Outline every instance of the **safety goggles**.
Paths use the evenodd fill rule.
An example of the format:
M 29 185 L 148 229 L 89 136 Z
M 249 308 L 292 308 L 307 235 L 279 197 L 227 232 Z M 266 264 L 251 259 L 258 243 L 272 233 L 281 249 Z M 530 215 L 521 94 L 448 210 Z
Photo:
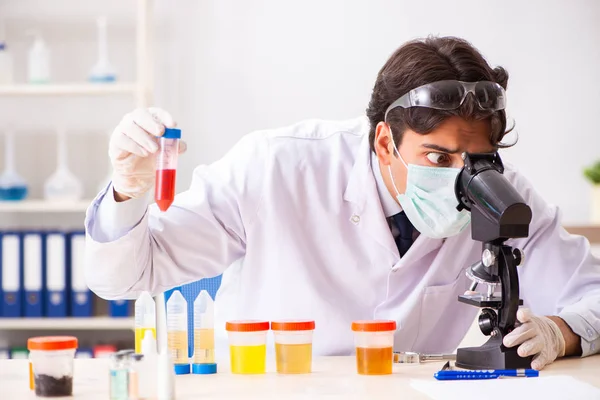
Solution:
M 385 116 L 386 122 L 388 113 L 393 109 L 399 107 L 405 108 L 414 107 L 422 107 L 443 110 L 452 110 L 458 108 L 465 100 L 468 94 L 472 93 L 479 107 L 484 110 L 495 111 L 505 109 L 506 105 L 506 94 L 504 88 L 497 83 L 489 81 L 467 82 L 452 80 L 446 80 L 430 83 L 413 89 L 399 98 L 390 105 L 386 111 Z

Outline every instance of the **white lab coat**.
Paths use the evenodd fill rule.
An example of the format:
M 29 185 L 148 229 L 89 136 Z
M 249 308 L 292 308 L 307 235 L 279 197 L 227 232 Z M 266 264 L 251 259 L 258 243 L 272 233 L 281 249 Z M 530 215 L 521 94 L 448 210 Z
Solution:
M 137 225 L 117 238 L 106 239 L 93 225 L 109 225 L 106 214 L 98 215 L 98 203 L 115 201 L 101 193 L 87 212 L 86 278 L 91 289 L 105 299 L 134 298 L 142 291 L 159 292 L 206 277 L 225 273 L 217 299 L 216 325 L 218 340 L 222 344 L 226 319 L 285 319 L 310 318 L 316 321 L 314 348 L 315 355 L 350 355 L 354 349 L 351 321 L 363 319 L 393 319 L 398 323 L 394 344 L 396 351 L 441 352 L 454 350 L 466 333 L 478 310 L 456 300 L 470 286 L 464 270 L 480 257 L 481 244 L 470 239 L 470 228 L 455 237 L 437 240 L 420 235 L 404 257 L 400 258 L 380 203 L 371 166 L 366 118 L 340 122 L 310 120 L 286 128 L 249 133 L 228 154 L 213 164 L 196 168 L 189 190 L 178 195 L 166 214 L 151 206 Z M 534 210 L 529 239 L 511 241 L 525 252 L 525 263 L 519 269 L 523 303 L 539 315 L 564 315 L 567 321 L 582 327 L 590 343 L 597 341 L 600 330 L 600 267 L 585 238 L 569 235 L 561 228 L 558 209 L 545 203 L 528 182 L 510 167 L 504 172 Z M 126 203 L 106 205 L 115 213 Z

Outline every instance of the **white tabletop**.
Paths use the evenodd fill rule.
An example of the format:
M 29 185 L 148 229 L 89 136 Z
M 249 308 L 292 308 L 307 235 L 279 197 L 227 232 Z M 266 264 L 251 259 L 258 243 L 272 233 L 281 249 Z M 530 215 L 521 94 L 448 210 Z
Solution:
M 177 400 L 208 399 L 316 399 L 320 398 L 333 399 L 425 399 L 429 398 L 410 386 L 411 379 L 425 379 L 434 380 L 433 373 L 443 367 L 443 362 L 427 362 L 420 365 L 394 365 L 394 374 L 386 376 L 361 376 L 356 373 L 354 357 L 324 357 L 314 359 L 313 373 L 305 375 L 277 375 L 270 367 L 266 375 L 232 375 L 219 365 L 219 372 L 215 375 L 188 375 L 176 377 L 176 388 Z M 74 399 L 108 400 L 108 361 L 103 359 L 77 359 L 75 363 L 74 388 Z M 36 398 L 28 387 L 28 365 L 26 360 L 0 360 L 0 399 L 21 400 Z M 600 355 L 582 359 L 578 358 L 562 359 L 544 369 L 539 376 L 568 375 L 600 388 Z

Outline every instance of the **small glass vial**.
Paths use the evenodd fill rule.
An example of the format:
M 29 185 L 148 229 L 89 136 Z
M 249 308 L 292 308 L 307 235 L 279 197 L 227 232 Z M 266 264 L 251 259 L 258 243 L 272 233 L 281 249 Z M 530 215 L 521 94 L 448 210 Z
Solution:
M 176 182 L 176 175 L 179 147 L 179 142 L 181 138 L 181 130 L 173 128 L 165 128 L 163 136 L 159 140 L 159 149 L 156 155 L 156 172 L 155 195 L 155 200 L 159 208 L 163 212 L 167 210 L 174 201 Z
M 110 400 L 128 400 L 129 396 L 129 353 L 127 352 L 119 351 L 111 356 L 110 363 Z
M 132 354 L 129 356 L 130 360 L 129 365 L 128 388 L 129 397 L 128 400 L 140 400 L 139 394 L 140 374 L 142 368 L 143 368 L 142 364 L 143 360 L 143 354 Z

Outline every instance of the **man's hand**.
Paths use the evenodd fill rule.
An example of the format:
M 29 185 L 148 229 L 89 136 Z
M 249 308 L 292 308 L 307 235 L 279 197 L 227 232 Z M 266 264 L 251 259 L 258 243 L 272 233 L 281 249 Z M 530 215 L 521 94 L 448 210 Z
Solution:
M 546 365 L 551 364 L 556 358 L 565 356 L 565 340 L 560 328 L 554 320 L 547 317 L 542 317 L 534 316 L 530 310 L 526 308 L 520 308 L 517 313 L 517 318 L 522 324 L 517 327 L 504 338 L 503 343 L 506 347 L 511 347 L 519 345 L 517 352 L 519 356 L 524 357 L 535 355 L 531 363 L 533 369 L 540 370 Z

